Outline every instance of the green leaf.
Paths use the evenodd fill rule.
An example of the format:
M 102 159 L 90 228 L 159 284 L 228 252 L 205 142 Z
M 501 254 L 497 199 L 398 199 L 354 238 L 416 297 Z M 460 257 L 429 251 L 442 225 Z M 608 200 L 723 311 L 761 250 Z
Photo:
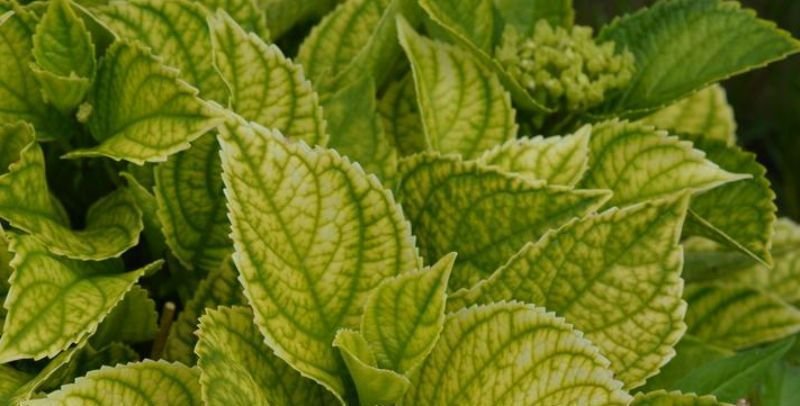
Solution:
M 485 67 L 494 71 L 500 81 L 509 93 L 518 107 L 525 110 L 540 112 L 549 112 L 550 110 L 533 99 L 528 93 L 503 67 L 487 50 L 482 48 L 480 43 L 474 42 L 472 31 L 473 18 L 484 18 L 483 24 L 489 24 L 486 18 L 471 14 L 471 8 L 459 5 L 462 3 L 451 0 L 419 0 L 420 7 L 427 13 L 428 17 L 447 33 L 454 41 L 454 42 L 473 54 L 477 61 Z M 486 8 L 489 1 L 485 0 L 469 0 L 473 5 L 477 3 L 482 8 Z M 457 4 L 458 10 L 469 10 L 465 16 L 463 12 L 452 11 Z M 482 27 L 478 32 L 487 31 Z
M 339 349 L 343 359 L 350 372 L 358 393 L 359 405 L 384 405 L 397 403 L 409 388 L 410 382 L 405 376 L 392 370 L 377 368 L 377 361 L 371 351 L 368 344 L 361 334 L 353 330 L 343 329 L 336 334 L 332 345 Z
M 747 393 L 752 387 L 763 379 L 764 375 L 774 363 L 784 355 L 794 343 L 794 339 L 780 341 L 767 347 L 755 349 L 740 353 L 730 357 L 711 362 L 695 369 L 675 384 L 675 388 L 687 393 L 691 392 L 715 395 L 721 402 L 735 402 Z
M 72 361 L 74 357 L 83 346 L 80 344 L 62 352 L 56 357 L 45 365 L 35 376 L 21 373 L 12 369 L 8 366 L 0 365 L 0 401 L 2 404 L 15 405 L 28 400 L 33 396 L 36 391 L 52 378 L 61 373 Z
M 264 344 L 263 339 L 253 321 L 253 312 L 248 308 L 240 307 L 226 308 L 207 310 L 200 320 L 199 339 L 195 350 L 199 357 L 198 363 L 201 373 L 200 381 L 204 403 L 212 405 L 311 405 L 336 404 L 335 400 L 323 387 L 304 377 L 279 358 Z
M 675 387 L 675 383 L 682 378 L 695 369 L 711 362 L 734 355 L 733 351 L 707 344 L 693 336 L 686 334 L 675 347 L 675 355 L 661 370 L 657 375 L 650 378 L 645 386 L 639 389 L 646 392 L 661 389 L 670 389 Z
M 614 100 L 608 103 L 608 109 L 615 112 L 642 112 L 658 108 L 688 95 L 713 83 L 784 58 L 800 50 L 800 43 L 792 38 L 787 32 L 777 29 L 773 23 L 758 19 L 753 11 L 740 8 L 739 2 L 716 0 L 676 0 L 659 2 L 655 6 L 615 20 L 600 31 L 598 41 L 614 41 L 618 47 L 626 48 L 635 55 L 636 69 L 628 87 Z
M 326 93 L 337 90 L 365 76 L 375 78 L 377 88 L 382 84 L 391 72 L 391 66 L 401 54 L 395 26 L 395 17 L 402 15 L 412 21 L 417 22 L 420 16 L 416 2 L 412 0 L 354 0 L 343 2 L 332 12 L 325 16 L 302 43 L 298 52 L 297 59 L 304 67 L 310 79 Z
M 384 279 L 417 268 L 420 263 L 409 227 L 391 194 L 380 185 L 375 177 L 369 176 L 332 150 L 310 149 L 302 143 L 292 143 L 268 130 L 239 123 L 228 123 L 222 130 L 222 155 L 223 173 L 236 253 L 234 257 L 246 295 L 254 309 L 256 324 L 275 353 L 303 374 L 317 380 L 339 397 L 351 399 L 355 396 L 346 386 L 346 371 L 338 355 L 330 345 L 338 329 L 357 326 L 368 294 Z
M 127 345 L 116 343 L 112 343 L 99 350 L 90 345 L 86 345 L 79 352 L 78 350 L 72 360 L 66 364 L 48 379 L 46 383 L 41 386 L 41 390 L 48 391 L 59 388 L 63 385 L 69 383 L 93 370 L 99 369 L 107 365 L 114 365 L 140 361 L 139 354 Z
M 765 406 L 775 406 L 794 405 L 800 403 L 800 391 L 796 390 L 800 387 L 800 367 L 783 362 L 777 362 L 769 371 L 765 379 L 760 396 L 761 404 Z
M 164 358 L 173 361 L 178 361 L 188 365 L 193 365 L 197 359 L 193 350 L 197 341 L 197 337 L 194 333 L 197 328 L 199 319 L 206 309 L 221 306 L 231 306 L 245 303 L 245 299 L 242 293 L 242 289 L 237 279 L 237 270 L 229 258 L 216 269 L 211 271 L 207 277 L 199 283 L 192 297 L 185 305 L 169 332 L 164 351 Z
M 15 370 L 9 366 L 0 365 L 0 400 L 5 404 L 11 405 L 15 393 L 18 389 L 26 384 L 31 378 L 28 374 Z
M 209 20 L 215 66 L 230 90 L 231 96 L 231 108 L 244 119 L 255 122 L 268 128 L 278 130 L 285 136 L 305 141 L 309 145 L 326 145 L 329 139 L 323 114 L 318 98 L 311 84 L 306 78 L 301 67 L 284 56 L 280 49 L 273 45 L 268 45 L 256 36 L 247 33 L 227 15 L 218 13 L 216 17 Z
M 695 197 L 690 208 L 690 213 L 685 231 L 685 235 L 699 235 L 713 240 L 740 251 L 767 266 L 771 266 L 772 259 L 769 251 L 777 209 L 774 202 L 775 196 L 766 177 L 766 169 L 756 161 L 756 156 L 735 146 L 729 146 L 719 140 L 697 139 L 694 144 L 706 153 L 708 158 L 725 170 L 748 174 L 753 178 L 724 185 Z
M 137 244 L 139 235 L 143 227 L 141 214 L 126 189 L 120 189 L 102 198 L 89 208 L 86 218 L 86 227 L 82 230 L 73 230 L 65 222 L 62 208 L 49 191 L 45 174 L 44 157 L 41 148 L 34 138 L 33 130 L 26 122 L 10 125 L 0 126 L 0 138 L 3 144 L 15 149 L 3 153 L 5 162 L 13 162 L 6 173 L 0 172 L 0 216 L 16 228 L 29 232 L 51 252 L 77 259 L 99 260 L 117 256 Z
M 317 17 L 321 17 L 337 4 L 339 0 L 306 0 L 302 1 L 292 0 L 259 0 L 260 7 L 266 10 L 267 18 L 267 26 L 274 38 L 278 38 L 284 34 L 298 23 L 307 21 Z
M 450 281 L 450 291 L 470 287 L 488 276 L 528 242 L 538 240 L 547 230 L 556 228 L 576 217 L 581 217 L 598 209 L 609 197 L 608 192 L 599 190 L 574 190 L 559 186 L 554 186 L 502 173 L 474 162 L 465 162 L 455 157 L 423 154 L 401 163 L 402 180 L 398 187 L 398 198 L 412 224 L 422 256 L 429 260 L 441 257 L 451 252 L 458 252 L 458 257 Z
M 154 338 L 158 329 L 158 313 L 156 309 L 156 304 L 149 296 L 147 290 L 135 285 L 113 309 L 98 327 L 90 340 L 93 347 L 101 349 L 115 341 L 130 343 L 138 343 L 148 341 Z
M 12 237 L 10 250 L 16 253 L 11 265 L 15 270 L 11 280 L 11 288 L 4 305 L 8 312 L 0 342 L 0 364 L 19 359 L 52 357 L 72 344 L 80 342 L 95 331 L 98 325 L 142 275 L 161 266 L 160 260 L 133 272 L 123 273 L 121 261 L 86 262 L 67 259 L 49 254 L 44 246 L 29 236 L 20 235 Z
M 336 150 L 362 166 L 367 172 L 376 174 L 380 179 L 385 181 L 393 179 L 397 170 L 397 152 L 384 132 L 383 124 L 377 112 L 375 97 L 376 91 L 372 78 L 366 76 L 344 87 L 324 102 L 324 107 L 330 130 L 331 138 L 328 147 Z
M 201 0 L 198 2 L 212 12 L 223 10 L 240 26 L 247 32 L 252 32 L 264 41 L 270 40 L 270 33 L 267 24 L 267 17 L 263 7 L 260 7 L 256 0 Z
M 699 396 L 695 394 L 685 394 L 678 391 L 668 392 L 664 390 L 654 391 L 655 392 L 640 393 L 635 396 L 631 406 L 716 406 L 724 404 L 717 401 L 716 397 L 709 395 Z
M 589 144 L 591 133 L 591 127 L 586 125 L 571 135 L 564 136 L 521 138 L 509 141 L 483 153 L 478 160 L 482 164 L 495 167 L 503 171 L 520 174 L 538 180 L 542 180 L 552 185 L 574 186 L 580 181 L 588 168 L 589 156 Z
M 554 232 L 548 233 L 536 243 L 529 243 L 491 276 L 467 291 L 459 292 L 449 298 L 448 311 L 472 305 L 514 300 L 541 305 L 563 317 L 586 335 L 611 361 L 611 368 L 628 389 L 640 386 L 674 355 L 673 348 L 687 328 L 683 321 L 687 306 L 681 299 L 683 282 L 680 278 L 682 259 L 679 239 L 688 204 L 688 197 L 684 196 L 611 210 L 573 222 Z
M 141 184 L 132 173 L 125 172 L 121 172 L 120 176 L 125 179 L 130 196 L 138 208 L 142 211 L 143 229 L 142 233 L 144 236 L 151 256 L 156 257 L 160 257 L 166 250 L 166 245 L 162 229 L 162 225 L 157 215 L 158 205 L 155 197 L 149 189 Z
M 520 404 L 553 405 L 579 404 L 584 405 L 627 405 L 632 398 L 621 389 L 621 383 L 614 380 L 612 372 L 608 368 L 609 363 L 594 346 L 562 319 L 533 306 L 519 303 L 497 303 L 491 305 L 473 307 L 448 315 L 442 335 L 433 351 L 412 379 L 412 387 L 406 395 L 403 404 L 471 404 L 504 405 Z
M 33 55 L 35 64 L 31 67 L 42 89 L 44 99 L 54 105 L 63 112 L 68 113 L 82 102 L 94 77 L 96 68 L 95 51 L 91 36 L 84 23 L 72 9 L 69 0 L 55 0 L 49 2 L 46 12 L 36 27 L 36 31 L 33 37 Z
M 515 137 L 517 130 L 514 110 L 509 96 L 494 73 L 480 65 L 470 54 L 454 46 L 424 38 L 415 32 L 405 20 L 399 18 L 398 27 L 400 42 L 411 64 L 419 107 L 429 148 L 444 153 L 458 153 L 469 159 L 478 157 L 482 152 Z
M 33 14 L 25 10 L 15 2 L 0 1 L 0 69 L 3 73 L 0 77 L 0 122 L 5 123 L 25 120 L 31 123 L 37 130 L 41 139 L 67 138 L 69 129 L 63 122 L 63 118 L 57 110 L 44 101 L 41 90 L 35 77 L 31 75 L 29 66 L 33 61 L 33 36 L 37 21 Z
M 688 332 L 710 344 L 726 348 L 741 349 L 776 340 L 800 332 L 800 310 L 787 304 L 772 294 L 749 287 L 708 283 L 687 285 L 684 296 L 689 305 L 686 317 Z
M 547 20 L 552 27 L 562 26 L 563 27 L 572 27 L 574 18 L 574 11 L 572 5 L 572 0 L 494 0 L 494 4 L 506 27 L 512 27 L 518 32 L 526 37 L 532 35 L 537 22 L 542 19 Z
M 692 144 L 647 125 L 633 122 L 610 120 L 594 126 L 590 144 L 590 163 L 586 176 L 581 183 L 581 187 L 609 189 L 615 193 L 607 205 L 614 206 L 622 206 L 651 199 L 655 199 L 686 191 L 697 193 L 709 190 L 730 182 L 748 178 L 750 175 L 729 173 L 705 158 L 703 153 L 692 148 Z
M 125 160 L 140 165 L 146 162 L 158 162 L 166 160 L 168 156 L 189 148 L 190 143 L 220 123 L 218 109 L 197 97 L 197 90 L 178 78 L 178 71 L 162 64 L 157 57 L 137 43 L 117 41 L 109 48 L 101 61 L 95 84 L 89 95 L 88 102 L 93 108 L 88 122 L 89 131 L 101 143 L 93 148 L 73 150 L 64 157 L 71 158 L 105 156 L 117 160 Z
M 369 353 L 374 355 L 375 360 L 371 365 L 407 374 L 425 359 L 433 348 L 441 332 L 444 321 L 447 283 L 455 260 L 455 254 L 449 254 L 428 269 L 408 273 L 382 282 L 373 292 L 364 307 L 364 314 L 361 321 L 361 332 L 369 348 Z
M 192 406 L 201 406 L 199 379 L 199 370 L 176 363 L 172 364 L 162 361 L 147 361 L 103 368 L 88 373 L 85 377 L 77 379 L 74 384 L 66 385 L 56 392 L 49 394 L 47 398 L 34 400 L 27 404 L 33 406 L 80 404 L 89 401 L 98 406 L 132 405 L 137 404 L 164 405 L 170 404 Z
M 425 151 L 428 147 L 427 140 L 425 136 L 418 108 L 413 79 L 411 75 L 407 74 L 401 80 L 389 83 L 378 103 L 378 110 L 382 118 L 384 129 L 401 156 L 411 155 L 415 153 Z
M 736 125 L 733 110 L 727 100 L 724 88 L 720 84 L 715 84 L 682 99 L 642 119 L 641 121 L 659 128 L 682 134 L 692 134 L 700 138 L 705 138 L 723 141 L 730 146 L 736 143 Z
M 492 0 L 424 0 L 419 2 L 431 16 L 433 20 L 444 28 L 448 28 L 461 35 L 481 51 L 491 54 L 493 50 L 495 32 L 499 30 L 495 26 L 496 22 L 494 18 L 494 5 Z M 529 0 L 527 7 L 531 8 L 535 7 Z M 434 18 L 439 17 L 441 21 Z

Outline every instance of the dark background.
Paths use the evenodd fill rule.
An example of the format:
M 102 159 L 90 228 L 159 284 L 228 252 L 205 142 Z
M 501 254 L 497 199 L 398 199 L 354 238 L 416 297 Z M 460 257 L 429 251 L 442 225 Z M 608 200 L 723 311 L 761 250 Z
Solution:
M 767 167 L 770 180 L 778 196 L 780 215 L 789 216 L 800 222 L 800 55 L 795 55 L 785 60 L 723 82 L 728 94 L 728 98 L 734 109 L 738 126 L 737 134 L 740 144 L 747 149 L 756 153 L 760 162 Z M 597 27 L 611 20 L 615 16 L 632 11 L 655 2 L 651 0 L 574 0 L 577 23 Z M 739 0 L 744 7 L 755 9 L 760 17 L 774 21 L 782 28 L 791 32 L 796 38 L 800 38 L 800 0 Z

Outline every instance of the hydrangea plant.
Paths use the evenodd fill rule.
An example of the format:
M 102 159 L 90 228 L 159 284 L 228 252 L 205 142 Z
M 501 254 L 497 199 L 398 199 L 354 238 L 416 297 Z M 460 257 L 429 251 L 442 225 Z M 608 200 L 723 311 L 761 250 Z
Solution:
M 571 0 L 100 0 L 0 1 L 0 298 L 0 403 L 35 405 L 447 405 L 721 405 L 745 399 L 756 405 L 791 405 L 798 401 L 800 351 L 793 340 L 800 331 L 800 225 L 778 217 L 764 167 L 735 143 L 736 123 L 720 81 L 799 52 L 800 42 L 735 2 L 723 0 L 663 0 L 597 30 L 575 25 Z

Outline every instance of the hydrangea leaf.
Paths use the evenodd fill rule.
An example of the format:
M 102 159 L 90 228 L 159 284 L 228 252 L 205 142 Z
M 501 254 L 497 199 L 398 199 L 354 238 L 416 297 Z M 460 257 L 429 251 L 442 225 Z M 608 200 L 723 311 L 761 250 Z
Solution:
M 434 18 L 435 22 L 460 34 L 476 47 L 487 54 L 491 54 L 493 50 L 495 33 L 502 31 L 495 26 L 498 22 L 494 18 L 495 10 L 493 0 L 430 0 L 421 1 L 421 5 L 433 16 L 439 17 L 443 20 L 438 21 Z M 536 6 L 529 1 L 527 7 L 532 9 Z
M 565 136 L 522 138 L 512 140 L 485 152 L 479 157 L 478 161 L 488 166 L 494 166 L 503 171 L 529 176 L 533 179 L 543 180 L 552 185 L 574 186 L 580 181 L 588 168 L 589 156 L 589 144 L 591 133 L 591 126 L 584 126 L 573 134 Z
M 682 251 L 678 243 L 688 204 L 688 197 L 684 196 L 611 210 L 573 222 L 556 231 L 547 234 L 537 242 L 528 244 L 490 277 L 469 290 L 457 293 L 448 300 L 448 309 L 452 310 L 471 305 L 513 300 L 541 305 L 565 318 L 591 340 L 609 358 L 616 377 L 625 383 L 627 388 L 639 387 L 675 354 L 673 348 L 686 329 L 683 319 L 687 305 L 681 300 L 683 282 L 680 278 L 682 266 Z M 604 316 L 597 317 L 598 311 Z
M 48 363 L 35 375 L 21 374 L 7 366 L 0 365 L 0 401 L 4 404 L 13 405 L 20 404 L 30 399 L 34 394 L 38 390 L 48 381 L 62 372 L 72 361 L 75 356 L 83 346 L 79 344 L 61 353 Z
M 59 391 L 49 394 L 46 398 L 30 401 L 28 405 L 37 406 L 80 404 L 89 401 L 98 406 L 105 406 L 143 404 L 177 404 L 189 406 L 201 406 L 199 379 L 199 370 L 181 364 L 147 360 L 140 362 L 103 368 L 88 373 L 85 377 L 79 378 L 73 383 L 62 387 Z
M 37 21 L 33 14 L 25 10 L 15 2 L 0 1 L 0 69 L 3 73 L 0 77 L 0 122 L 29 121 L 37 130 L 41 139 L 55 139 L 68 137 L 61 123 L 62 117 L 56 109 L 44 101 L 41 89 L 35 77 L 31 75 L 29 66 L 33 61 L 33 37 Z
M 267 24 L 267 19 L 265 9 L 259 5 L 257 0 L 201 0 L 200 3 L 212 12 L 219 10 L 223 10 L 240 26 L 247 32 L 252 32 L 265 41 L 270 40 L 270 33 Z
M 675 356 L 662 368 L 658 375 L 651 377 L 643 387 L 639 388 L 644 392 L 675 388 L 675 383 L 692 371 L 708 363 L 735 355 L 733 351 L 708 344 L 697 338 L 686 333 L 675 347 Z
M 685 231 L 685 235 L 699 235 L 713 240 L 740 251 L 766 266 L 771 266 L 772 262 L 770 247 L 777 208 L 774 202 L 775 196 L 766 177 L 766 169 L 756 161 L 755 155 L 744 151 L 736 146 L 729 146 L 720 141 L 705 139 L 695 139 L 695 145 L 706 153 L 707 157 L 725 170 L 748 174 L 753 178 L 727 184 L 696 196 L 693 200 Z
M 339 2 L 336 0 L 306 0 L 302 1 L 292 0 L 259 0 L 260 6 L 266 10 L 267 18 L 267 26 L 275 39 L 281 36 L 298 23 L 322 16 L 335 6 Z
M 380 185 L 375 177 L 366 175 L 359 167 L 342 158 L 333 150 L 310 149 L 304 143 L 291 143 L 277 134 L 256 126 L 228 122 L 221 133 L 223 173 L 236 253 L 234 257 L 246 295 L 254 310 L 256 324 L 275 353 L 304 375 L 315 379 L 341 398 L 353 399 L 354 395 L 344 379 L 347 372 L 338 355 L 330 345 L 339 328 L 357 327 L 367 295 L 384 279 L 417 268 L 420 263 L 409 227 L 391 194 Z
M 717 0 L 678 0 L 660 3 L 616 20 L 602 29 L 598 36 L 599 41 L 614 41 L 619 47 L 626 48 L 635 55 L 636 71 L 628 87 L 614 100 L 608 103 L 609 109 L 616 112 L 638 112 L 659 108 L 718 81 L 783 58 L 800 50 L 800 43 L 784 31 L 777 29 L 773 23 L 758 19 L 753 11 L 744 9 L 737 2 Z
M 518 32 L 526 36 L 533 34 L 534 28 L 537 22 L 542 19 L 546 20 L 553 27 L 561 26 L 566 27 L 572 27 L 574 18 L 574 11 L 572 5 L 572 0 L 494 0 L 494 5 L 497 11 L 500 15 L 506 27 L 512 27 Z
M 171 327 L 164 351 L 164 359 L 181 362 L 188 365 L 193 365 L 197 359 L 194 350 L 197 338 L 194 333 L 197 329 L 199 319 L 206 309 L 221 306 L 239 305 L 245 303 L 245 299 L 243 295 L 241 286 L 237 280 L 238 272 L 229 258 L 216 269 L 211 271 L 208 276 L 199 283 L 192 297 L 186 304 Z
M 143 227 L 142 214 L 125 189 L 119 189 L 96 202 L 89 210 L 86 217 L 86 227 L 82 230 L 73 230 L 65 222 L 60 204 L 50 194 L 46 179 L 43 153 L 33 134 L 33 130 L 27 123 L 0 126 L 0 138 L 4 139 L 3 144 L 13 148 L 3 153 L 4 162 L 12 162 L 6 173 L 0 172 L 0 216 L 9 222 L 12 226 L 30 233 L 43 243 L 50 252 L 76 259 L 99 260 L 117 256 L 137 244 L 139 235 Z
M 324 103 L 325 114 L 330 128 L 331 138 L 328 147 L 338 151 L 352 160 L 359 163 L 368 173 L 374 173 L 382 180 L 387 181 L 393 179 L 397 170 L 397 153 L 384 131 L 382 122 L 377 112 L 375 97 L 376 91 L 372 78 L 367 76 L 346 86 L 330 97 Z
M 77 107 L 84 98 L 94 76 L 96 67 L 95 50 L 90 34 L 85 25 L 72 8 L 68 0 L 56 0 L 48 3 L 47 10 L 38 24 L 33 39 L 33 55 L 35 63 L 32 69 L 41 87 L 44 99 L 66 113 Z
M 410 272 L 383 282 L 375 289 L 365 305 L 361 323 L 361 333 L 369 348 L 369 353 L 374 354 L 375 362 L 369 362 L 373 366 L 408 374 L 427 357 L 438 339 L 444 322 L 446 293 L 448 281 L 455 259 L 455 253 L 444 257 L 431 267 L 422 271 Z
M 432 149 L 444 153 L 458 153 L 468 159 L 476 158 L 484 151 L 496 145 L 514 138 L 517 131 L 514 110 L 509 96 L 494 73 L 480 65 L 470 54 L 454 46 L 425 38 L 416 33 L 404 19 L 398 19 L 398 29 L 400 42 L 411 64 L 422 122 L 427 139 Z
M 486 67 L 494 71 L 500 81 L 510 94 L 517 106 L 525 110 L 549 113 L 550 109 L 533 99 L 523 87 L 504 69 L 500 63 L 478 44 L 473 42 L 470 23 L 461 21 L 463 17 L 465 21 L 469 21 L 468 16 L 464 16 L 462 12 L 453 12 L 452 7 L 460 3 L 453 0 L 419 0 L 420 6 L 427 14 L 429 18 L 445 31 L 457 44 L 463 47 L 475 56 L 476 60 Z M 491 3 L 485 0 L 471 0 L 471 3 Z M 458 10 L 469 10 L 469 8 L 459 5 Z
M 377 86 L 381 85 L 391 71 L 390 67 L 401 53 L 395 26 L 395 18 L 400 14 L 413 21 L 418 21 L 419 15 L 416 2 L 412 0 L 356 0 L 343 2 L 332 12 L 325 16 L 304 41 L 299 48 L 297 59 L 304 67 L 310 79 L 326 92 L 334 91 L 364 76 L 374 77 Z
M 197 90 L 178 78 L 178 71 L 162 64 L 157 57 L 137 43 L 132 43 L 122 40 L 116 42 L 109 48 L 101 61 L 95 84 L 89 94 L 88 103 L 93 107 L 87 124 L 91 133 L 101 143 L 93 148 L 75 150 L 67 154 L 66 158 L 104 156 L 117 160 L 125 160 L 137 164 L 165 161 L 168 156 L 189 148 L 190 143 L 220 123 L 220 114 L 216 108 L 197 97 Z
M 401 80 L 389 83 L 378 105 L 378 110 L 382 117 L 384 129 L 401 156 L 405 156 L 424 151 L 429 148 L 428 142 L 422 127 L 422 123 L 418 108 L 413 79 L 412 75 L 407 75 Z
M 42 385 L 41 389 L 47 391 L 58 389 L 63 385 L 72 382 L 77 378 L 85 375 L 89 372 L 101 368 L 105 365 L 111 365 L 124 364 L 132 362 L 136 362 L 140 360 L 139 354 L 129 346 L 115 342 L 96 350 L 92 345 L 87 345 L 77 351 L 73 359 L 60 370 L 58 374 L 54 374 L 46 383 Z
M 8 366 L 0 365 L 0 400 L 5 404 L 13 404 L 12 400 L 16 391 L 30 380 L 31 376 L 26 373 L 16 370 Z
M 772 365 L 789 351 L 794 342 L 794 338 L 778 342 L 766 347 L 741 352 L 733 356 L 710 362 L 693 370 L 683 378 L 675 383 L 675 387 L 685 393 L 704 393 L 714 395 L 722 402 L 735 402 L 747 395 L 750 390 L 761 381 Z
M 716 397 L 709 395 L 699 396 L 695 394 L 685 394 L 678 391 L 667 392 L 666 390 L 660 390 L 656 391 L 636 394 L 630 406 L 720 406 L 726 404 L 717 401 Z
M 11 280 L 11 288 L 4 305 L 8 312 L 0 342 L 0 364 L 18 359 L 51 357 L 94 332 L 99 324 L 143 274 L 162 265 L 160 261 L 151 264 L 132 272 L 121 273 L 121 261 L 87 262 L 73 260 L 49 254 L 46 248 L 30 236 L 20 235 L 12 238 L 10 250 L 16 253 L 11 265 L 15 270 Z
M 627 405 L 632 398 L 621 389 L 621 383 L 614 380 L 612 372 L 608 368 L 609 363 L 590 342 L 563 320 L 530 305 L 518 303 L 497 303 L 489 305 L 473 307 L 448 315 L 442 335 L 431 354 L 412 378 L 412 386 L 404 399 L 404 404 L 482 404 L 505 405 L 523 404 L 550 405 L 580 404 L 605 405 Z
M 127 188 L 133 201 L 135 202 L 137 207 L 142 211 L 143 229 L 142 233 L 145 239 L 151 255 L 155 257 L 161 256 L 166 250 L 165 238 L 162 231 L 162 225 L 157 215 L 158 205 L 155 197 L 148 187 L 143 186 L 137 178 L 131 173 L 127 172 L 121 172 L 120 175 L 127 183 Z
M 90 339 L 91 346 L 101 349 L 113 342 L 139 343 L 153 339 L 158 329 L 158 313 L 156 309 L 156 304 L 149 296 L 147 290 L 135 285 L 113 309 L 98 327 Z
M 198 363 L 201 373 L 200 381 L 203 399 L 207 404 L 216 405 L 313 405 L 336 404 L 336 400 L 323 387 L 308 379 L 303 377 L 282 360 L 274 355 L 263 339 L 253 321 L 253 313 L 249 308 L 239 307 L 228 308 L 224 307 L 207 311 L 200 320 L 199 339 L 195 350 L 199 357 Z
M 401 163 L 402 179 L 398 187 L 398 197 L 413 226 L 422 256 L 427 259 L 440 258 L 450 252 L 458 252 L 458 258 L 449 282 L 450 291 L 470 287 L 488 276 L 528 242 L 537 240 L 549 229 L 557 228 L 575 217 L 581 217 L 598 209 L 609 197 L 608 192 L 600 190 L 574 190 L 559 186 L 548 186 L 543 183 L 505 174 L 473 162 L 465 162 L 456 157 L 422 154 Z
M 326 145 L 329 138 L 318 96 L 303 72 L 303 68 L 286 58 L 278 47 L 267 44 L 256 36 L 248 33 L 226 14 L 218 13 L 216 17 L 209 20 L 214 59 L 214 63 L 231 92 L 231 108 L 244 119 L 255 122 L 268 128 L 278 130 L 285 136 L 301 140 L 310 145 Z
M 775 223 L 775 233 L 771 251 L 774 263 L 773 269 L 769 269 L 760 264 L 746 266 L 733 274 L 729 280 L 744 286 L 756 287 L 775 294 L 788 303 L 796 305 L 800 303 L 800 226 L 787 218 L 782 218 Z
M 410 383 L 407 377 L 393 370 L 378 368 L 376 360 L 363 336 L 354 330 L 342 329 L 336 335 L 333 342 L 333 346 L 338 348 L 354 382 L 359 398 L 359 405 L 376 405 L 395 404 L 401 399 L 409 387 Z
M 733 110 L 727 100 L 724 88 L 720 84 L 715 84 L 682 99 L 642 119 L 643 122 L 675 133 L 686 134 L 693 134 L 702 138 L 708 138 L 722 141 L 729 145 L 736 144 L 736 125 Z
M 689 305 L 685 320 L 688 327 L 688 332 L 710 344 L 726 348 L 741 349 L 772 341 L 800 332 L 800 310 L 787 304 L 771 293 L 745 286 L 727 285 L 712 283 L 687 285 L 684 295 Z
M 701 151 L 693 149 L 691 143 L 669 135 L 665 132 L 640 123 L 612 120 L 594 126 L 590 143 L 590 153 L 589 168 L 581 184 L 585 188 L 603 188 L 612 190 L 614 194 L 608 204 L 612 206 L 622 206 L 667 196 L 687 190 L 696 193 L 712 189 L 726 183 L 748 178 L 749 174 L 734 174 L 726 171 L 707 159 Z

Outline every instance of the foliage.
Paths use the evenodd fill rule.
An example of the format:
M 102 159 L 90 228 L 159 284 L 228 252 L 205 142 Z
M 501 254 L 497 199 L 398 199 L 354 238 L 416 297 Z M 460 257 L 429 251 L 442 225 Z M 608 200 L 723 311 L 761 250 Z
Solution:
M 800 309 L 800 225 L 778 218 L 765 168 L 737 144 L 735 117 L 720 81 L 800 52 L 800 42 L 735 2 L 723 0 L 663 0 L 594 31 L 575 24 L 571 0 L 240 0 L 0 1 L 0 253 L 0 404 L 34 404 L 387 405 L 477 404 L 482 405 L 720 405 L 746 398 L 756 405 L 790 404 L 797 399 Z

